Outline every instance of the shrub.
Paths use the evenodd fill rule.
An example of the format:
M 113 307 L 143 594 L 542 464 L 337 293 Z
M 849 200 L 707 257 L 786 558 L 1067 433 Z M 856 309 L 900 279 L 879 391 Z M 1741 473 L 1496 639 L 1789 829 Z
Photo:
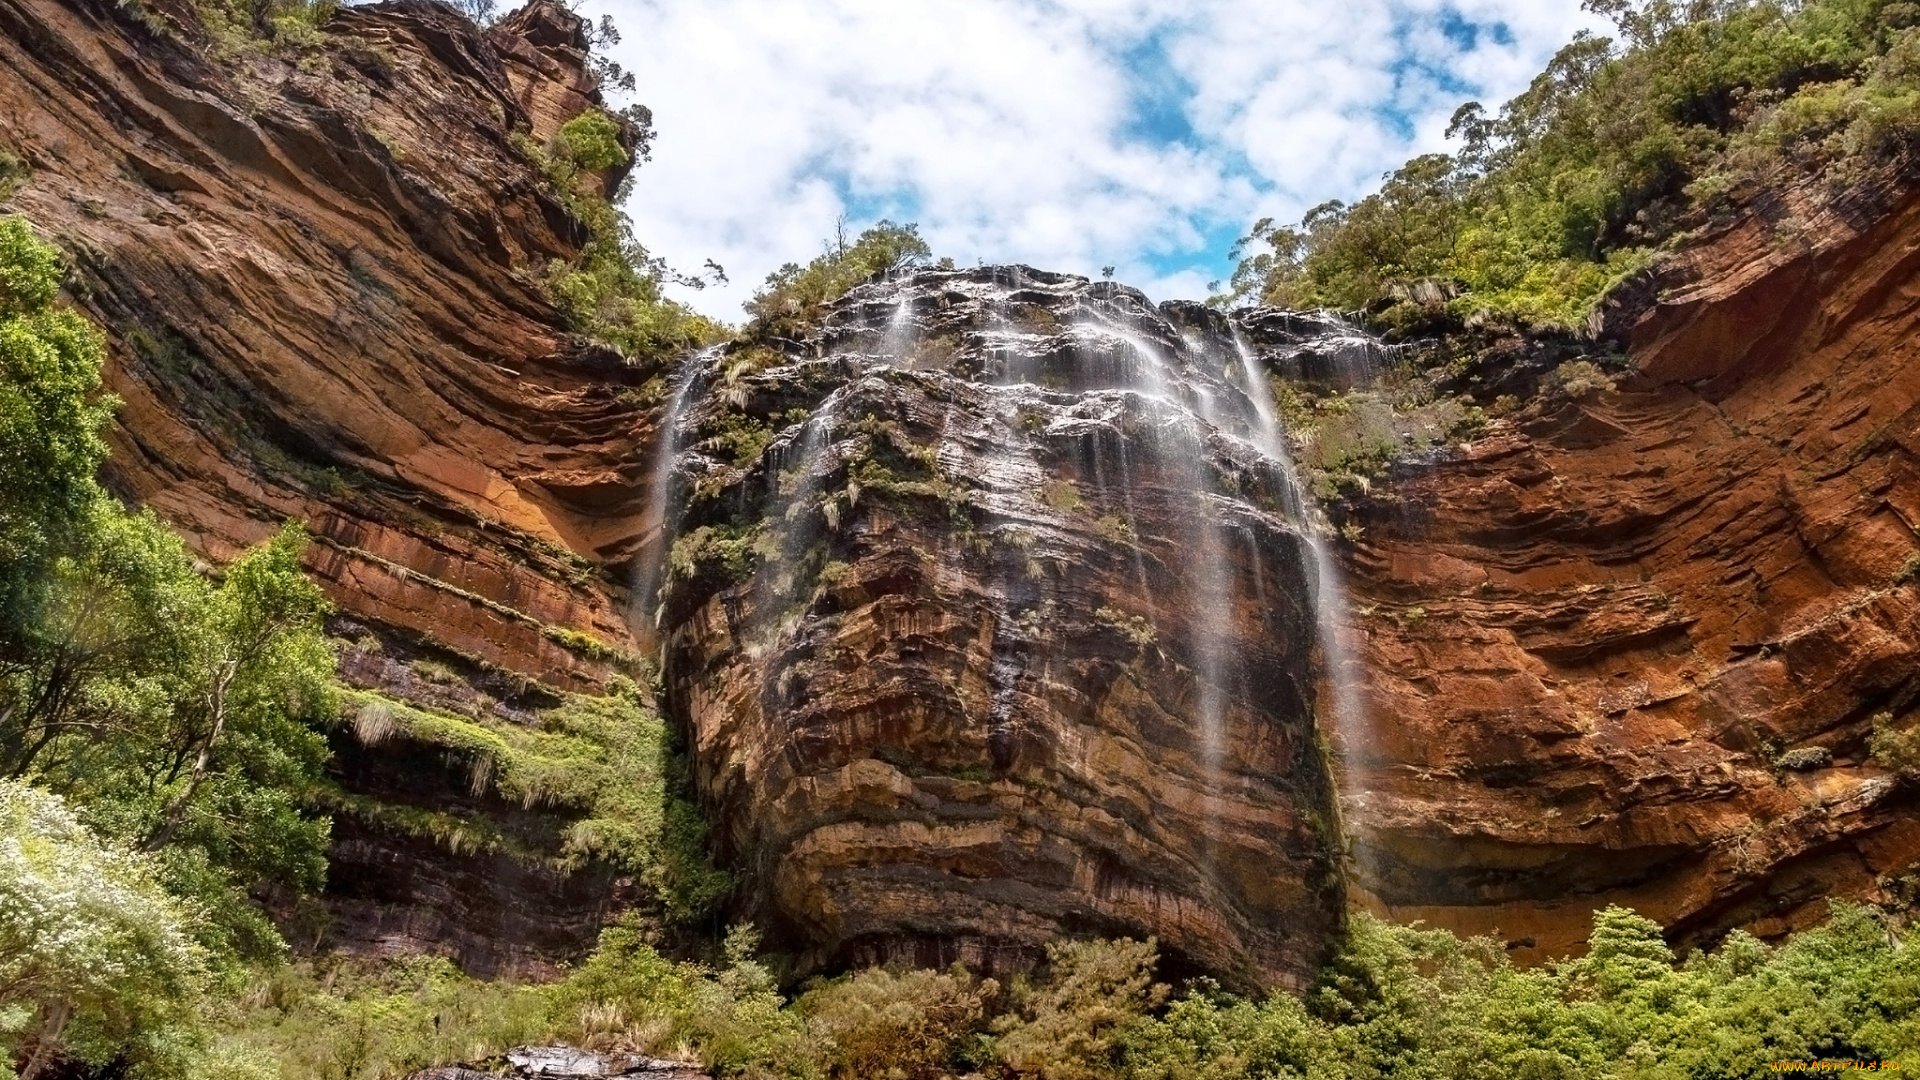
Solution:
M 591 109 L 565 123 L 554 135 L 555 157 L 567 161 L 578 169 L 595 172 L 625 164 L 630 160 L 620 141 L 621 127 L 604 111 Z
M 764 333 L 792 337 L 817 320 L 821 308 L 867 278 L 895 268 L 925 264 L 932 253 L 913 224 L 898 225 L 882 219 L 848 243 L 843 229 L 820 255 L 804 266 L 790 262 L 769 275 L 764 286 L 745 304 L 746 310 Z
M 0 780 L 0 1046 L 13 1060 L 28 1054 L 22 1077 L 30 1080 L 61 1052 L 97 1066 L 124 1054 L 138 1061 L 156 1056 L 179 1025 L 191 1020 L 205 983 L 205 957 L 192 940 L 190 912 L 163 887 L 153 860 L 100 840 L 85 828 L 59 798 L 16 781 Z
M 1920 727 L 1897 727 L 1889 713 L 1881 713 L 1874 717 L 1872 733 L 1869 742 L 1869 750 L 1872 757 L 1885 768 L 1909 779 L 1920 779 Z
M 998 1059 L 1017 1073 L 1049 1080 L 1089 1080 L 1114 1073 L 1124 1043 L 1166 999 L 1168 988 L 1152 981 L 1157 955 L 1156 942 L 1124 940 L 1051 943 L 1046 950 L 1050 971 L 1045 979 L 1032 985 L 1013 984 L 1013 1011 L 996 1022 Z
M 956 1071 L 954 1057 L 967 1041 L 984 1030 L 986 1010 L 1000 989 L 994 980 L 977 981 L 958 967 L 948 972 L 872 969 L 815 986 L 796 1001 L 831 1076 L 857 1080 L 933 1080 Z

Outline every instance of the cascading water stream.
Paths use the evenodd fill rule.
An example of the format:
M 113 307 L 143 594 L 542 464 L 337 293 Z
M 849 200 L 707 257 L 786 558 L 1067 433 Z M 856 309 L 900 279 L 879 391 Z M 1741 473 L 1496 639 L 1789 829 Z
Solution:
M 1189 512 L 1177 514 L 1186 591 L 1194 617 L 1188 646 L 1194 674 L 1196 752 L 1203 775 L 1209 839 L 1218 832 L 1221 792 L 1230 786 L 1227 753 L 1228 673 L 1235 607 L 1235 570 L 1228 559 L 1207 459 L 1206 432 L 1220 426 L 1213 394 L 1203 385 L 1192 384 L 1159 343 L 1123 323 L 1127 313 L 1109 300 L 1110 315 L 1103 311 L 1077 323 L 1074 330 L 1118 342 L 1129 361 L 1119 373 L 1120 388 L 1139 399 L 1132 410 L 1148 424 L 1147 438 L 1160 472 L 1197 500 Z M 1132 469 L 1122 460 L 1122 495 L 1131 528 L 1137 528 Z M 1143 562 L 1139 569 L 1143 589 L 1149 587 Z M 1202 860 L 1210 865 L 1214 855 L 1206 850 Z
M 1344 590 L 1324 534 L 1317 521 L 1322 516 L 1309 503 L 1278 416 L 1278 404 L 1272 386 L 1237 326 L 1232 326 L 1230 336 L 1245 392 L 1256 417 L 1255 432 L 1260 448 L 1284 470 L 1291 498 L 1287 516 L 1299 523 L 1313 564 L 1312 593 L 1317 644 L 1320 652 L 1323 690 L 1329 700 L 1320 710 L 1342 751 L 1350 755 L 1366 743 L 1368 724 L 1360 694 L 1357 661 L 1346 639 Z M 1343 796 L 1364 803 L 1364 792 L 1352 791 L 1336 769 Z
M 675 372 L 670 395 L 660 423 L 660 435 L 653 462 L 641 524 L 643 546 L 638 561 L 632 602 L 636 617 L 629 620 L 642 638 L 650 642 L 658 636 L 663 609 L 661 590 L 666 581 L 666 572 L 674 525 L 673 471 L 681 448 L 681 438 L 693 384 L 719 353 L 718 346 L 689 353 Z

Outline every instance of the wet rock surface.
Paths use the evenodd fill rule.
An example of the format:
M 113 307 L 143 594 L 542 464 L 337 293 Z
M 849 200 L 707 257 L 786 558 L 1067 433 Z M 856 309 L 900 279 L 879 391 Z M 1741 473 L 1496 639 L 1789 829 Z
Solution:
M 694 360 L 675 420 L 674 542 L 659 609 L 671 703 L 689 729 L 699 788 L 718 817 L 727 857 L 744 876 L 746 914 L 764 921 L 807 970 L 899 961 L 1000 971 L 1032 964 L 1048 941 L 1075 934 L 1156 936 L 1173 962 L 1247 984 L 1300 983 L 1315 967 L 1343 911 L 1329 777 L 1314 736 L 1314 580 L 1297 491 L 1286 465 L 1259 444 L 1260 412 L 1246 391 L 1268 394 L 1222 316 L 1190 304 L 1158 311 L 1131 289 L 1015 267 L 918 274 L 857 287 L 809 340 L 734 349 Z

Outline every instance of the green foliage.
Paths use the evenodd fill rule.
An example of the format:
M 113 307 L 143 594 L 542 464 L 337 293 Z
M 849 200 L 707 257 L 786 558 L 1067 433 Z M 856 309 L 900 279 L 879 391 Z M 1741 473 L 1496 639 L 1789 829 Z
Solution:
M 593 635 L 571 628 L 548 624 L 542 626 L 541 631 L 543 636 L 580 655 L 599 660 L 614 660 L 622 658 L 622 653 Z
M 57 797 L 12 780 L 0 780 L 0 1062 L 25 1061 L 23 1074 L 29 1080 L 61 1052 L 98 1066 L 124 1053 L 142 1066 L 166 1056 L 167 1042 L 181 1024 L 191 1023 L 205 983 L 204 955 L 190 937 L 190 910 L 165 890 L 153 859 L 98 839 Z
M 716 341 L 725 336 L 725 328 L 662 294 L 662 284 L 672 276 L 664 261 L 649 254 L 633 235 L 629 217 L 606 199 L 601 173 L 630 160 L 621 138 L 621 120 L 596 108 L 567 121 L 544 150 L 525 138 L 519 143 L 589 233 L 589 239 L 572 262 L 552 261 L 543 284 L 550 299 L 582 332 L 619 349 L 633 362 L 650 361 Z M 700 285 L 701 279 L 680 278 L 686 284 Z
M 1138 648 L 1145 648 L 1154 644 L 1157 639 L 1157 630 L 1150 620 L 1141 616 L 1131 615 L 1110 606 L 1103 606 L 1094 613 L 1097 620 L 1115 629 Z
M 1526 324 L 1576 324 L 1599 295 L 1733 198 L 1752 191 L 1785 168 L 1824 175 L 1839 187 L 1886 160 L 1920 131 L 1920 41 L 1910 5 L 1879 0 L 1589 0 L 1588 7 L 1615 19 L 1621 41 L 1580 34 L 1525 91 L 1491 116 L 1476 102 L 1461 107 L 1449 132 L 1461 142 L 1457 154 L 1418 157 L 1387 177 L 1381 189 L 1352 206 L 1324 203 L 1291 227 L 1261 220 L 1234 251 L 1238 262 L 1229 293 L 1217 300 L 1370 310 L 1388 326 L 1417 327 L 1442 314 L 1455 320 L 1483 312 Z
M 400 832 L 432 840 L 449 850 L 499 852 L 527 860 L 548 859 L 561 869 L 574 869 L 587 858 L 604 858 L 637 875 L 653 889 L 669 919 L 687 925 L 701 920 L 731 889 L 731 880 L 708 861 L 705 821 L 688 796 L 684 764 L 663 720 L 641 700 L 638 690 L 628 682 L 606 697 L 575 696 L 544 714 L 538 727 L 502 720 L 478 720 L 410 706 L 367 691 L 348 691 L 342 694 L 357 737 L 371 745 L 401 732 L 414 741 L 441 748 L 465 763 L 477 792 L 489 791 L 523 806 L 543 805 L 582 812 L 567 828 L 558 851 L 539 853 L 520 850 L 495 830 L 479 821 L 367 803 L 337 791 L 321 795 L 323 803 Z
M 149 513 L 128 514 L 92 478 L 105 450 L 97 435 L 113 403 L 93 398 L 102 354 L 97 335 L 73 313 L 52 306 L 60 278 L 59 258 L 16 220 L 0 221 L 0 559 L 6 564 L 0 618 L 0 777 L 28 779 L 69 796 L 87 821 L 110 837 L 154 851 L 161 878 L 204 909 L 196 931 L 219 959 L 277 953 L 279 938 L 243 895 L 248 888 L 273 882 L 297 893 L 317 888 L 323 878 L 327 825 L 300 812 L 296 796 L 318 776 L 326 746 L 310 720 L 329 711 L 333 660 L 319 629 L 329 605 L 298 568 L 305 535 L 293 526 L 230 565 L 218 582 L 201 573 L 183 544 Z
M 445 958 L 417 955 L 378 965 L 339 958 L 284 966 L 263 972 L 246 992 L 212 1011 L 209 1020 L 218 1033 L 215 1045 L 228 1057 L 253 1062 L 263 1080 L 391 1080 L 427 1065 L 484 1059 L 514 1045 L 549 1037 L 548 989 L 503 982 L 487 983 L 465 977 Z
M 998 1058 L 1017 1074 L 1040 1077 L 1044 1080 L 1090 1080 L 1115 1074 L 1119 1051 L 1135 1028 L 1148 1022 L 1147 1013 L 1164 1003 L 1168 988 L 1153 982 L 1156 943 L 1125 940 L 1049 944 L 1049 977 L 1035 986 L 1013 985 L 1014 1011 L 995 1022 Z
M 1398 460 L 1470 436 L 1485 424 L 1485 413 L 1462 395 L 1439 393 L 1433 387 L 1439 372 L 1416 372 L 1402 367 L 1385 373 L 1370 386 L 1316 396 L 1280 382 L 1277 397 L 1290 434 L 1297 443 L 1296 464 L 1318 499 L 1328 504 L 1347 492 L 1364 492 Z
M 167 882 L 208 910 L 201 936 L 221 957 L 275 955 L 280 938 L 244 898 L 245 890 L 271 881 L 299 893 L 318 889 L 324 878 L 328 825 L 303 813 L 298 795 L 318 779 L 327 751 L 317 721 L 330 713 L 334 659 L 320 631 L 328 604 L 299 568 L 305 535 L 294 525 L 233 563 L 218 584 L 197 573 L 183 545 L 150 515 L 128 515 L 101 499 L 86 548 L 58 564 L 52 603 L 38 626 L 38 647 L 0 674 L 0 692 L 11 704 L 0 734 L 8 775 L 29 777 L 74 799 L 90 822 L 107 834 L 157 852 Z
M 1128 1038 L 1125 1074 L 1133 1077 L 1224 1076 L 1415 1078 L 1761 1076 L 1773 1060 L 1907 1058 L 1920 1037 L 1920 960 L 1865 909 L 1837 905 L 1831 923 L 1775 949 L 1737 931 L 1712 955 L 1696 953 L 1678 968 L 1657 924 L 1622 908 L 1598 911 L 1586 956 L 1541 968 L 1518 970 L 1497 943 L 1355 918 L 1347 941 L 1304 1003 L 1280 994 L 1258 1005 L 1199 989 Z
M 842 230 L 820 255 L 804 266 L 789 262 L 768 276 L 765 284 L 746 304 L 746 309 L 763 333 L 793 338 L 818 320 L 820 309 L 857 284 L 877 274 L 902 266 L 921 265 L 928 261 L 932 253 L 913 223 L 898 225 L 883 219 L 859 234 L 850 244 Z
M 254 1060 L 264 1076 L 373 1079 L 458 1061 L 481 1062 L 519 1042 L 560 1039 L 597 1049 L 622 1048 L 694 1060 L 720 1077 L 922 1080 L 971 1074 L 1010 1080 L 1241 1080 L 1503 1080 L 1508 1077 L 1680 1080 L 1685 1077 L 1764 1076 L 1777 1060 L 1908 1059 L 1920 1048 L 1920 953 L 1866 909 L 1836 904 L 1829 924 L 1773 947 L 1736 931 L 1715 950 L 1676 962 L 1657 924 L 1621 907 L 1599 911 L 1585 956 L 1522 971 L 1498 943 L 1355 916 L 1332 961 L 1305 995 L 1283 991 L 1249 1001 L 1200 979 L 1174 1000 L 1154 979 L 1154 944 L 1129 941 L 1056 943 L 1041 974 L 1005 988 L 962 971 L 867 970 L 811 984 L 791 1002 L 783 999 L 749 929 L 735 928 L 715 965 L 667 960 L 650 944 L 642 922 L 625 918 L 603 931 L 597 952 L 560 982 L 534 987 L 471 980 L 440 960 L 304 963 L 272 972 L 215 1014 L 215 1033 L 200 1038 L 202 1060 Z
M 72 311 L 53 305 L 64 273 L 58 250 L 37 240 L 23 218 L 0 218 L 0 662 L 24 650 L 37 612 L 45 605 L 54 562 L 74 547 L 93 516 L 99 492 L 92 478 L 107 449 L 99 434 L 115 403 L 98 395 L 103 351 L 98 334 Z
M 0 148 L 0 201 L 10 200 L 32 175 L 32 167 L 28 162 L 13 152 Z M 0 262 L 12 263 L 3 256 L 0 256 Z
M 324 46 L 327 40 L 321 29 L 339 8 L 338 0 L 196 0 L 195 7 L 213 42 L 216 57 L 231 60 L 266 51 L 291 52 L 313 52 Z M 164 28 L 165 22 L 156 19 L 151 21 Z
M 1882 713 L 1874 716 L 1869 748 L 1872 758 L 1887 769 L 1907 778 L 1920 780 L 1920 728 L 1910 723 L 1904 727 L 1895 724 L 1890 713 Z
M 1044 483 L 1039 492 L 1040 501 L 1051 509 L 1061 513 L 1073 513 L 1085 507 L 1086 503 L 1074 482 L 1067 478 L 1053 478 Z
M 995 1002 L 1000 986 L 993 980 L 977 980 L 959 967 L 947 972 L 875 969 L 812 986 L 794 1005 L 805 1018 L 828 1076 L 850 1080 L 935 1080 L 950 1075 L 955 1055 L 984 1032 L 987 1007 Z
M 725 526 L 702 526 L 674 540 L 668 558 L 668 572 L 670 581 L 686 581 L 710 570 L 717 573 L 724 582 L 733 583 L 743 582 L 750 577 L 760 530 Z
M 553 138 L 553 160 L 575 170 L 597 172 L 629 163 L 629 155 L 620 140 L 621 128 L 612 116 L 601 110 L 589 110 L 563 124 Z
M 1560 364 L 1544 381 L 1547 388 L 1571 398 L 1580 399 L 1593 392 L 1611 392 L 1615 387 L 1615 379 L 1597 364 L 1587 360 L 1575 360 Z

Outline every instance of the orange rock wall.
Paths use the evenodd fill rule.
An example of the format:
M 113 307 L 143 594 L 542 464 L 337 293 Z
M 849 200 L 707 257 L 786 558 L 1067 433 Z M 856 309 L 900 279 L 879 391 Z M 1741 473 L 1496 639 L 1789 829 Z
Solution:
M 1659 277 L 1665 296 L 1630 325 L 1632 373 L 1617 390 L 1535 408 L 1441 465 L 1409 471 L 1367 514 L 1364 538 L 1345 552 L 1354 608 L 1349 631 L 1364 663 L 1366 718 L 1343 736 L 1347 825 L 1358 835 L 1356 876 L 1392 916 L 1502 936 L 1529 958 L 1565 952 L 1584 938 L 1590 911 L 1609 902 L 1634 906 L 1694 941 L 1736 925 L 1774 934 L 1820 919 L 1828 896 L 1879 898 L 1920 860 L 1919 792 L 1866 760 L 1872 716 L 1915 708 L 1920 586 L 1898 579 L 1920 546 L 1920 344 L 1920 199 L 1897 183 L 1828 203 L 1809 191 L 1785 192 L 1668 264 Z M 1832 765 L 1799 772 L 1774 765 L 1784 751 L 1826 748 Z
M 652 414 L 643 388 L 655 374 L 573 338 L 537 286 L 550 260 L 571 258 L 586 235 L 513 143 L 516 130 L 539 141 L 596 98 L 577 17 L 541 3 L 484 32 L 440 5 L 412 1 L 339 10 L 324 49 L 235 49 L 211 39 L 189 6 L 161 3 L 149 23 L 139 5 L 79 0 L 0 0 L 0 144 L 33 169 L 8 205 L 73 256 L 72 298 L 103 328 L 111 345 L 106 384 L 123 402 L 111 434 L 110 487 L 177 525 L 197 552 L 222 561 L 296 518 L 316 535 L 307 562 L 342 610 L 341 632 L 385 640 L 388 661 L 349 667 L 348 678 L 409 697 L 409 655 L 456 663 L 504 703 L 527 687 L 594 692 L 609 676 L 605 649 L 583 648 L 569 630 L 629 653 L 626 577 L 638 537 Z M 346 816 L 337 822 L 332 879 L 337 931 L 345 943 L 380 949 L 448 947 L 475 971 L 539 970 L 545 959 L 589 946 L 616 893 L 602 868 L 575 875 L 451 853 Z M 481 814 L 514 828 L 521 809 L 453 798 L 445 753 L 396 741 L 376 753 L 339 734 L 334 773 L 352 791 L 447 812 Z

